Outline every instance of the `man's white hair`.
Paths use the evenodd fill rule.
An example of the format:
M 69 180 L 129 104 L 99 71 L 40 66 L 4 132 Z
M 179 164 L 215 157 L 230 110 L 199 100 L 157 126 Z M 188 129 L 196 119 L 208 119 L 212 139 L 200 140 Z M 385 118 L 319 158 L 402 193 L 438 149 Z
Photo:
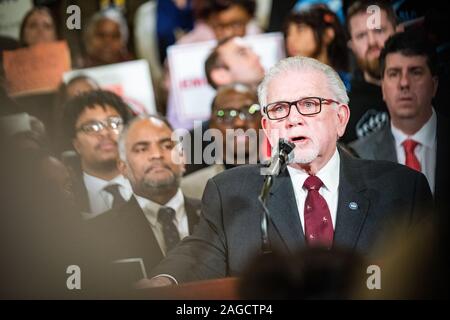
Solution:
M 338 74 L 331 67 L 312 58 L 296 56 L 298 57 L 291 57 L 280 60 L 276 65 L 269 69 L 260 85 L 258 87 L 258 97 L 262 113 L 263 111 L 263 107 L 267 105 L 267 89 L 271 81 L 284 74 L 290 72 L 297 72 L 302 73 L 311 71 L 315 71 L 323 73 L 327 80 L 327 85 L 335 97 L 323 97 L 326 98 L 332 98 L 344 104 L 348 105 L 349 100 L 345 86 Z M 301 75 L 299 79 L 301 82 Z

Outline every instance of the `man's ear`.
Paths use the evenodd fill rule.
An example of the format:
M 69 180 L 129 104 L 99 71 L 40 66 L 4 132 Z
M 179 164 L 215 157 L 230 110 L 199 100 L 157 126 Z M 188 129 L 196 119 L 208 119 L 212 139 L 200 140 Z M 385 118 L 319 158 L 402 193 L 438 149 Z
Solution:
M 261 121 L 261 126 L 271 146 L 272 147 L 273 147 L 278 144 L 275 142 L 278 141 L 279 133 L 278 135 L 278 130 L 274 129 L 273 131 L 271 127 L 270 126 L 270 120 L 266 116 L 262 116 Z
M 232 82 L 232 78 L 230 73 L 229 70 L 224 67 L 220 67 L 218 68 L 214 68 L 211 72 L 211 78 L 217 87 L 224 85 L 226 85 Z
M 128 167 L 125 161 L 118 159 L 117 162 L 117 166 L 121 174 L 127 178 L 128 178 Z
M 73 147 L 78 154 L 80 154 L 79 149 L 80 149 L 79 142 L 75 137 L 74 139 L 73 137 L 72 142 Z
M 438 87 L 439 83 L 438 77 L 437 76 L 433 76 L 432 78 L 433 82 L 433 98 L 434 98 L 437 92 Z
M 346 127 L 350 117 L 350 108 L 346 105 L 342 104 L 338 106 L 337 115 L 337 133 L 340 138 L 344 135 Z

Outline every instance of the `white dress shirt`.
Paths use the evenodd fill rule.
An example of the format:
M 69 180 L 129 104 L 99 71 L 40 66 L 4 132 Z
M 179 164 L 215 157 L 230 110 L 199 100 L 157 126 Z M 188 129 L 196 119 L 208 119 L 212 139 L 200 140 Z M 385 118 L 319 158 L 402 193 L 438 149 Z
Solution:
M 151 226 L 155 236 L 162 251 L 165 256 L 166 254 L 166 247 L 163 233 L 162 229 L 162 225 L 158 221 L 158 212 L 161 207 L 161 205 L 150 200 L 134 194 L 139 204 Z M 174 222 L 180 236 L 180 240 L 189 235 L 189 227 L 188 220 L 184 204 L 184 197 L 180 188 L 174 196 L 163 206 L 169 207 L 175 210 L 175 220 Z
M 336 220 L 338 200 L 338 192 L 340 169 L 340 158 L 339 153 L 336 149 L 332 157 L 325 166 L 316 173 L 316 176 L 321 179 L 324 185 L 319 189 L 319 194 L 322 195 L 328 205 L 334 230 Z M 288 166 L 287 168 L 289 172 L 293 186 L 299 215 L 300 217 L 303 232 L 305 232 L 304 219 L 304 206 L 308 191 L 302 186 L 309 175 L 305 171 Z
M 421 165 L 421 170 L 427 179 L 432 193 L 434 194 L 435 181 L 436 159 L 437 141 L 436 137 L 437 123 L 437 118 L 433 107 L 432 115 L 422 128 L 413 135 L 409 136 L 404 133 L 399 129 L 395 127 L 391 121 L 391 130 L 395 141 L 395 145 L 398 163 L 405 164 L 405 151 L 402 143 L 407 139 L 411 139 L 416 141 L 419 143 L 415 148 L 414 152 Z
M 132 194 L 132 189 L 130 184 L 128 180 L 122 175 L 117 176 L 111 180 L 104 180 L 100 178 L 90 175 L 83 171 L 83 179 L 88 193 L 89 203 L 91 211 L 89 215 L 84 215 L 85 217 L 90 218 L 98 215 L 112 208 L 113 200 L 114 200 L 112 195 L 108 192 L 103 189 L 107 186 L 117 184 L 119 185 L 118 189 L 123 198 L 127 201 L 129 200 Z

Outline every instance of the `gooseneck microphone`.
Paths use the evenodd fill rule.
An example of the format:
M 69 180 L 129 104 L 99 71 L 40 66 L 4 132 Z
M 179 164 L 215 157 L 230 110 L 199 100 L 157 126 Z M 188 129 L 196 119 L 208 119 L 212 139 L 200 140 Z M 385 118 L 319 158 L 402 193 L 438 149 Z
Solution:
M 263 208 L 263 213 L 261 221 L 262 249 L 263 254 L 271 253 L 272 252 L 268 234 L 268 223 L 270 215 L 267 204 L 268 195 L 273 182 L 273 178 L 283 172 L 286 168 L 287 164 L 293 160 L 294 156 L 293 149 L 295 148 L 295 144 L 280 138 L 278 144 L 278 149 L 273 153 L 269 167 L 261 168 L 261 174 L 266 176 L 261 192 L 258 198 Z

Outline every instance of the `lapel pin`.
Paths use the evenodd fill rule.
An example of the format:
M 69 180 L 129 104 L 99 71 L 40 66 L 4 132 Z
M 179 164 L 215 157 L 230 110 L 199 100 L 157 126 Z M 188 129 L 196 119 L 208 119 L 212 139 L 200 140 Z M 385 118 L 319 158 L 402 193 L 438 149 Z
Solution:
M 357 210 L 358 208 L 358 204 L 355 202 L 350 202 L 349 204 L 349 208 L 352 210 Z

